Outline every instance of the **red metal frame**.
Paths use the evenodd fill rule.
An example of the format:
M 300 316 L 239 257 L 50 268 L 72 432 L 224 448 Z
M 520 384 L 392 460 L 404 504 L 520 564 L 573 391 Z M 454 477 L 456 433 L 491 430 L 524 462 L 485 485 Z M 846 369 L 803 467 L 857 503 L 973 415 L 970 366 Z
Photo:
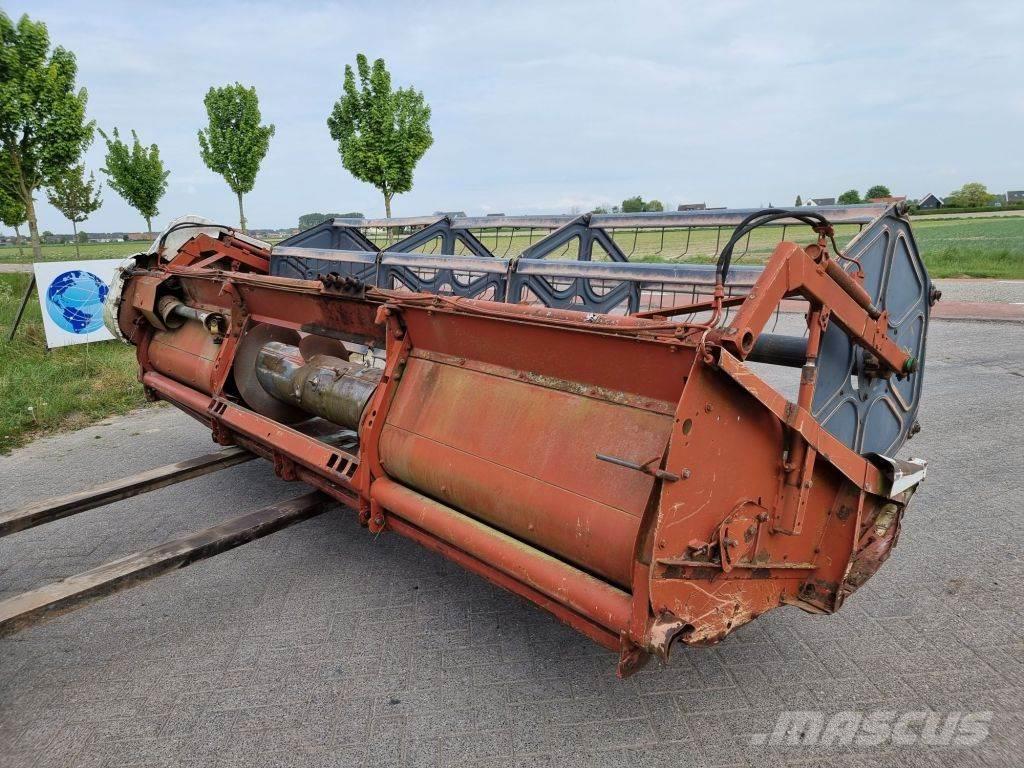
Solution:
M 896 541 L 905 500 L 891 501 L 880 469 L 828 434 L 810 414 L 818 343 L 827 322 L 836 322 L 896 376 L 913 369 L 914 360 L 888 337 L 885 313 L 874 310 L 851 275 L 839 276 L 823 245 L 780 244 L 750 294 L 646 315 L 583 320 L 578 312 L 368 289 L 363 296 L 342 296 L 315 282 L 266 276 L 269 254 L 237 238 L 202 235 L 188 242 L 171 262 L 135 272 L 128 282 L 119 324 L 138 350 L 142 381 L 151 395 L 170 401 L 210 426 L 218 443 L 236 442 L 272 460 L 279 475 L 308 482 L 353 508 L 372 531 L 395 530 L 534 603 L 603 645 L 621 651 L 620 674 L 629 674 L 652 653 L 665 657 L 676 639 L 691 643 L 715 642 L 748 620 L 783 603 L 830 612 L 884 559 Z M 386 347 L 386 367 L 360 424 L 358 456 L 248 409 L 232 390 L 231 369 L 241 336 L 256 322 Z M 230 329 L 220 342 L 210 395 L 185 384 L 189 373 L 149 354 L 155 304 L 172 275 L 185 302 L 230 316 Z M 808 299 L 809 344 L 797 402 L 789 402 L 742 362 L 781 301 L 794 295 Z M 712 309 L 716 317 L 724 301 L 741 305 L 727 328 L 667 322 L 669 315 Z M 895 523 L 876 536 L 873 521 L 895 504 Z M 595 439 L 587 424 L 604 425 L 606 435 Z M 610 464 L 595 460 L 595 450 L 621 460 Z

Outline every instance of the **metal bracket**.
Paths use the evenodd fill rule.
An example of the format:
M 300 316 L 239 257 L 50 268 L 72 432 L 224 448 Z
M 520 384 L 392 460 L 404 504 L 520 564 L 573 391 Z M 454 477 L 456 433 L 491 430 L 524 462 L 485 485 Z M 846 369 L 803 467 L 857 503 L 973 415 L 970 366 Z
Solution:
M 617 457 L 596 453 L 595 458 L 599 460 L 644 473 L 667 482 L 675 482 L 681 479 L 679 475 L 657 468 L 652 469 L 651 465 L 661 460 L 661 457 L 655 457 L 641 464 Z

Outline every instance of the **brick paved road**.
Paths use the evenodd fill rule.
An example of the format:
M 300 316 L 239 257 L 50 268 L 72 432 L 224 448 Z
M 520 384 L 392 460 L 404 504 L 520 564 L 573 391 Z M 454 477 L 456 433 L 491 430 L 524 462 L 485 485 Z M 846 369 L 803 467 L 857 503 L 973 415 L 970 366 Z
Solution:
M 659 766 L 789 764 L 853 766 L 1019 765 L 1024 725 L 1024 609 L 1021 604 L 1024 468 L 1024 337 L 1018 325 L 935 323 L 931 338 L 924 430 L 908 447 L 931 460 L 930 477 L 911 510 L 900 546 L 881 572 L 834 617 L 815 617 L 787 608 L 761 618 L 714 649 L 679 649 L 667 669 L 655 664 L 625 683 L 614 678 L 614 657 L 536 610 L 396 536 L 370 537 L 346 512 L 326 515 L 0 642 L 0 766 L 434 766 Z M 0 540 L 0 596 L 7 596 L 299 492 L 255 462 Z M 36 443 L 0 461 L 1 507 L 206 452 L 210 441 L 200 426 L 170 408 L 155 408 L 140 415 Z M 828 749 L 751 747 L 749 734 L 770 731 L 782 710 L 994 710 L 989 740 L 975 750 L 902 747 Z

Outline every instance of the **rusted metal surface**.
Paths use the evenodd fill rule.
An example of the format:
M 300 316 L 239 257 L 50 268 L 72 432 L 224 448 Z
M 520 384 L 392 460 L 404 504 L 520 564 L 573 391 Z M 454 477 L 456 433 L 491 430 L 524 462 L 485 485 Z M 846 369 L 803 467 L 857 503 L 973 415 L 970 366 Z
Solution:
M 440 540 L 457 547 L 478 560 L 542 593 L 572 611 L 586 617 L 616 634 L 627 624 L 630 608 L 629 594 L 566 564 L 562 561 L 478 522 L 455 510 L 390 480 L 380 479 L 371 487 L 371 499 L 385 509 Z
M 142 494 L 251 460 L 254 455 L 238 447 L 231 447 L 220 451 L 146 471 L 113 481 L 96 485 L 67 495 L 43 500 L 15 509 L 0 513 L 0 537 L 70 516 L 108 504 Z
M 203 392 L 209 393 L 213 392 L 216 373 L 216 367 L 219 351 L 219 341 L 200 321 L 190 319 L 174 330 L 160 331 L 152 335 L 148 350 L 149 358 L 153 368 L 179 379 L 183 383 L 188 384 Z
M 370 532 L 399 532 L 524 597 L 620 655 L 619 674 L 630 674 L 652 654 L 667 658 L 673 642 L 712 643 L 771 608 L 791 604 L 816 613 L 833 611 L 887 559 L 898 538 L 900 520 L 924 470 L 859 449 L 875 421 L 858 415 L 857 430 L 827 428 L 816 411 L 821 382 L 851 377 L 852 359 L 871 361 L 857 370 L 874 398 L 913 396 L 904 407 L 912 417 L 919 391 L 927 310 L 919 305 L 926 277 L 899 211 L 857 208 L 830 211 L 836 222 L 868 218 L 852 257 L 829 250 L 830 226 L 817 219 L 811 244 L 784 242 L 739 294 L 728 296 L 720 263 L 704 294 L 691 303 L 627 316 L 611 312 L 621 298 L 635 309 L 651 274 L 668 283 L 680 274 L 660 265 L 535 261 L 537 279 L 570 281 L 538 302 L 513 304 L 517 274 L 530 277 L 531 259 L 491 262 L 478 286 L 452 297 L 441 274 L 487 261 L 481 257 L 370 254 L 325 281 L 268 275 L 258 257 L 242 260 L 223 237 L 183 246 L 170 264 L 142 263 L 128 278 L 119 317 L 121 333 L 138 347 L 143 382 L 152 396 L 171 401 L 210 427 L 217 442 L 239 444 L 270 459 L 280 477 L 307 482 L 353 508 Z M 166 356 L 168 330 L 152 321 L 152 307 L 167 297 L 226 318 L 206 390 Z M 774 337 L 764 332 L 782 303 L 796 296 L 807 300 L 808 339 Z M 365 269 L 418 269 L 439 294 L 384 290 L 366 282 Z M 796 402 L 790 402 L 743 362 L 747 359 L 800 368 Z M 640 226 L 635 217 L 547 218 L 553 242 L 582 227 Z M 341 449 L 310 428 L 318 417 L 358 431 L 358 444 Z M 738 225 L 748 211 L 638 217 L 652 226 L 703 217 Z M 434 218 L 387 225 L 470 228 L 474 222 Z M 880 439 L 885 445 L 902 446 L 904 422 Z M 590 281 L 601 279 L 619 282 L 601 295 Z M 608 311 L 579 311 L 588 303 L 607 303 Z M 900 279 L 917 281 L 902 293 L 891 286 Z M 788 221 L 789 212 L 768 211 L 773 221 Z M 913 330 L 909 348 L 895 329 Z M 348 359 L 352 343 L 371 348 Z M 316 256 L 326 266 L 339 252 Z M 283 256 L 305 259 L 299 247 Z
M 607 401 L 584 389 L 583 395 L 515 379 L 411 357 L 404 371 L 402 385 L 390 407 L 379 443 L 380 461 L 389 476 L 459 509 L 467 510 L 494 526 L 620 584 L 629 585 L 633 543 L 655 480 L 649 476 L 594 461 L 593 447 L 639 460 L 662 456 L 672 421 L 667 415 Z
M 330 504 L 330 498 L 315 491 L 294 499 L 234 518 L 198 532 L 144 551 L 128 555 L 93 569 L 0 602 L 0 636 L 8 635 L 32 625 L 77 608 L 96 599 L 134 586 L 161 575 L 244 544 L 324 512 Z

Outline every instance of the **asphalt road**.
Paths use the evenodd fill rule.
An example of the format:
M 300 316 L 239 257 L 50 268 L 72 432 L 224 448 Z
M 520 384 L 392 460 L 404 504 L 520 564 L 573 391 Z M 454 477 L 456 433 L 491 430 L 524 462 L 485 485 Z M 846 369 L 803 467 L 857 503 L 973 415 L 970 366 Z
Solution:
M 1024 742 L 1024 611 L 1019 591 L 1024 571 L 1024 450 L 1024 335 L 1019 324 L 936 322 L 931 333 L 922 430 L 905 452 L 930 459 L 929 478 L 910 509 L 899 546 L 880 572 L 833 617 L 783 609 L 767 614 L 714 648 L 678 648 L 667 667 L 655 663 L 626 682 L 614 678 L 615 657 L 532 607 L 395 535 L 370 536 L 343 508 L 0 641 L 0 766 L 555 766 L 829 765 L 1018 766 Z M 6 597 L 303 491 L 276 479 L 262 461 L 250 463 L 0 540 L 0 597 Z M 0 460 L 0 508 L 209 452 L 206 430 L 172 408 L 158 407 L 73 433 L 40 440 Z M 781 713 L 789 711 L 993 713 L 986 740 L 974 748 L 884 744 L 877 746 L 757 746 L 757 734 L 771 733 Z

